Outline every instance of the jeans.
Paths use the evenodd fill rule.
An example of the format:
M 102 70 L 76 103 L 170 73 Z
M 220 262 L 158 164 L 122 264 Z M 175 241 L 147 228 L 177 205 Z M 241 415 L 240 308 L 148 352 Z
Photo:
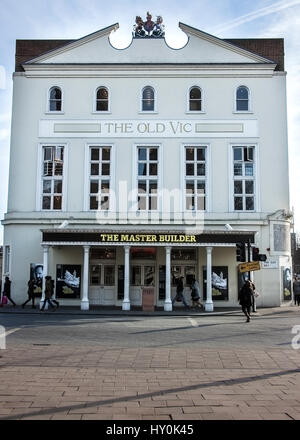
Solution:
M 52 303 L 50 299 L 45 299 L 43 304 L 41 308 L 41 310 L 44 310 L 46 303 L 47 301 L 48 303 L 52 309 L 53 308 L 55 307 Z
M 177 295 L 179 296 L 181 296 L 182 300 L 183 303 L 185 307 L 189 307 L 187 303 L 184 295 L 182 291 L 180 294 L 176 294 L 176 295 L 173 299 L 172 301 L 172 305 L 174 305 L 174 304 L 177 300 Z

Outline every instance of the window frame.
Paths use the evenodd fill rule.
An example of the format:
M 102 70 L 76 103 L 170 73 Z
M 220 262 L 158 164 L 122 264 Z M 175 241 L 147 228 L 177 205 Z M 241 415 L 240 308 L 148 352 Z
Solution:
M 87 142 L 85 145 L 85 165 L 84 186 L 83 209 L 86 212 L 97 213 L 97 215 L 105 216 L 114 212 L 115 212 L 116 206 L 115 178 L 115 170 L 116 166 L 115 153 L 115 143 L 103 143 L 99 142 L 95 143 L 91 143 Z M 90 183 L 91 179 L 90 168 L 90 148 L 100 147 L 109 148 L 111 152 L 110 157 L 110 195 L 109 210 L 90 210 Z M 99 175 L 94 177 L 98 177 L 99 181 Z
M 68 163 L 69 165 L 68 155 L 69 151 L 67 143 L 48 143 L 38 143 L 38 149 L 37 172 L 37 178 L 36 201 L 36 211 L 43 212 L 65 212 L 67 209 L 67 202 L 68 190 L 67 186 L 68 176 Z M 44 147 L 63 147 L 64 149 L 63 169 L 62 182 L 62 206 L 60 210 L 47 209 L 43 209 L 43 166 L 44 158 L 43 154 L 44 150 Z
M 248 213 L 253 213 L 260 212 L 261 208 L 260 203 L 260 176 L 259 171 L 260 167 L 259 160 L 259 147 L 258 143 L 245 143 L 241 142 L 239 143 L 231 143 L 228 145 L 229 151 L 228 155 L 229 161 L 229 165 L 228 169 L 229 177 L 228 181 L 229 181 L 228 191 L 229 197 L 229 212 L 238 214 L 241 213 L 247 214 Z M 234 180 L 254 180 L 254 210 L 234 210 Z M 253 178 L 245 179 L 246 176 L 234 176 L 234 147 L 254 147 L 253 156 Z M 246 193 L 244 193 L 242 197 L 246 197 Z
M 192 86 L 188 88 L 187 93 L 186 102 L 187 100 L 186 109 L 186 113 L 191 114 L 203 114 L 205 113 L 204 106 L 204 96 L 203 89 L 198 85 L 192 85 Z M 192 89 L 193 89 L 196 88 L 200 90 L 201 96 L 201 110 L 190 110 L 190 93 Z
M 182 197 L 182 212 L 191 214 L 198 213 L 203 213 L 211 211 L 211 198 L 210 196 L 212 192 L 211 189 L 210 166 L 211 162 L 211 149 L 209 143 L 205 142 L 206 143 L 185 143 L 181 145 L 181 173 L 182 179 L 181 178 Z M 185 152 L 187 147 L 196 148 L 205 148 L 205 179 L 201 178 L 201 176 L 198 178 L 194 176 L 188 177 L 186 175 L 186 156 Z M 186 180 L 193 180 L 195 185 L 195 181 L 205 181 L 205 210 L 196 210 L 198 209 L 190 210 L 186 209 Z
M 64 91 L 62 86 L 58 85 L 54 85 L 47 89 L 47 101 L 45 114 L 64 114 Z M 56 88 L 60 89 L 61 93 L 61 110 L 50 110 L 50 94 L 52 89 L 53 89 Z
M 111 146 L 103 145 L 94 145 L 90 146 L 89 151 L 89 184 L 88 199 L 89 203 L 88 207 L 90 212 L 107 212 L 111 211 L 111 182 L 112 160 L 112 153 Z M 98 209 L 92 209 L 90 206 L 92 194 L 97 194 L 90 191 L 90 187 L 92 180 L 98 181 L 98 191 L 97 195 L 101 197 L 103 193 L 100 188 L 103 181 L 109 181 L 109 193 L 108 197 L 109 203 L 109 209 L 99 209 L 99 203 L 101 207 L 101 203 L 98 199 Z M 91 155 L 91 150 L 97 148 L 101 151 L 101 160 L 97 161 L 99 164 L 99 169 L 103 163 L 109 163 L 109 169 L 110 171 L 108 176 L 102 175 L 102 171 L 100 175 L 92 176 L 91 171 L 91 166 L 92 162 Z M 102 159 L 102 149 L 110 149 L 110 157 L 109 161 Z M 101 184 L 99 185 L 100 180 Z
M 146 86 L 142 87 L 140 94 L 140 109 L 139 113 L 142 114 L 156 114 L 158 113 L 157 108 L 157 93 L 156 89 L 153 85 L 147 84 Z M 150 88 L 153 90 L 154 94 L 154 106 L 153 110 L 143 110 L 143 95 L 144 91 L 146 88 Z
M 245 114 L 254 113 L 252 112 L 251 101 L 252 103 L 251 96 L 251 92 L 249 87 L 243 84 L 241 84 L 237 86 L 234 91 L 234 108 L 233 113 L 241 114 Z M 239 88 L 240 88 L 243 87 L 247 89 L 248 93 L 248 110 L 238 110 L 237 107 L 237 93 Z
M 135 150 L 134 159 L 134 163 L 133 184 L 133 188 L 135 191 L 135 203 L 136 209 L 132 209 L 140 215 L 147 213 L 157 213 L 161 211 L 161 205 L 162 201 L 161 192 L 161 183 L 160 174 L 162 169 L 162 149 L 160 143 L 155 143 L 147 144 L 139 143 L 134 145 Z M 149 173 L 143 180 L 150 183 L 150 180 L 157 180 L 157 209 L 149 210 L 151 209 L 139 210 L 138 207 L 138 182 L 139 178 L 138 169 L 139 165 L 138 152 L 138 148 L 147 148 L 147 156 L 146 163 L 148 163 L 148 153 L 149 149 L 153 148 L 157 148 L 157 176 L 151 177 Z M 150 197 L 148 191 L 146 194 L 146 200 L 148 201 Z M 147 187 L 150 185 L 147 182 Z M 149 206 L 149 204 L 146 205 Z
M 4 244 L 3 249 L 3 274 L 4 276 L 8 276 L 10 274 L 11 262 L 11 245 L 9 244 Z
M 97 114 L 111 114 L 111 91 L 109 87 L 108 86 L 100 85 L 94 90 L 93 105 L 93 109 L 92 113 Z M 100 110 L 97 110 L 97 94 L 99 89 L 103 89 L 102 88 L 107 90 L 108 94 L 108 109 L 104 111 Z

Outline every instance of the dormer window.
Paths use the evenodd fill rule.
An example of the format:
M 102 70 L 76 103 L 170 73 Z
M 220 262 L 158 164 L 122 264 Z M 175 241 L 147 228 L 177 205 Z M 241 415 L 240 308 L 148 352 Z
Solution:
M 107 88 L 105 87 L 100 87 L 97 89 L 96 96 L 96 111 L 103 112 L 107 112 L 109 109 L 109 93 Z
M 202 111 L 202 96 L 201 89 L 198 87 L 192 87 L 189 92 L 189 111 Z
M 245 86 L 241 86 L 237 88 L 236 95 L 236 111 L 249 111 L 249 91 L 247 87 Z
M 55 86 L 56 87 L 52 87 L 49 92 L 49 111 L 57 112 L 61 112 L 62 110 L 62 92 L 60 88 Z
M 150 112 L 155 110 L 155 93 L 153 88 L 149 86 L 147 86 L 143 89 L 142 94 L 142 111 Z

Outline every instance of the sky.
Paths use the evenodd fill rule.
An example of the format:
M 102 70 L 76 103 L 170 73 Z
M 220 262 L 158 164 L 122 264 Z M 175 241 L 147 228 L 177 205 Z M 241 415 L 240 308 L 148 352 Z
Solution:
M 300 232 L 300 181 L 299 177 L 300 163 L 300 94 L 300 40 L 299 36 L 300 22 L 300 0 L 224 0 L 142 0 L 57 0 L 0 0 L 1 11 L 0 16 L 0 219 L 3 219 L 7 206 L 10 130 L 12 94 L 12 74 L 14 70 L 15 39 L 77 39 L 115 23 L 119 23 L 119 29 L 111 35 L 111 41 L 114 46 L 123 48 L 129 46 L 136 15 L 146 18 L 146 12 L 150 11 L 154 18 L 158 15 L 162 15 L 166 31 L 166 42 L 173 47 L 181 47 L 187 42 L 187 37 L 178 27 L 178 21 L 221 38 L 285 38 L 285 69 L 288 73 L 287 78 L 287 91 L 290 179 L 290 206 L 294 211 L 295 232 Z M 0 225 L 0 246 L 3 241 L 3 229 Z

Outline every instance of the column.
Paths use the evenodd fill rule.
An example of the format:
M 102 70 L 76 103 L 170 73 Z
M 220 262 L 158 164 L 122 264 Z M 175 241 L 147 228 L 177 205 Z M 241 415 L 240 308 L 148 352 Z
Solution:
M 205 304 L 205 311 L 208 312 L 212 312 L 214 309 L 214 307 L 212 299 L 212 252 L 213 248 L 211 247 L 206 247 L 207 256 L 207 260 L 206 269 L 207 273 L 206 294 L 207 298 Z
M 130 309 L 130 299 L 129 295 L 130 283 L 130 246 L 125 246 L 124 248 L 125 254 L 125 258 L 124 279 L 124 299 L 122 305 L 122 310 L 127 311 L 131 310 Z
M 164 311 L 172 311 L 171 290 L 171 247 L 167 247 L 165 248 L 166 252 L 166 271 L 165 292 L 165 296 Z
M 42 296 L 40 302 L 40 309 L 45 299 L 45 278 L 48 274 L 48 269 L 49 251 L 49 246 L 47 245 L 43 245 L 43 269 L 42 288 Z M 46 307 L 47 309 L 48 304 L 47 302 L 45 309 Z
M 90 246 L 86 245 L 84 247 L 83 245 L 84 252 L 84 256 L 83 277 L 83 288 L 81 302 L 81 310 L 89 310 L 88 288 L 89 284 L 89 254 Z

